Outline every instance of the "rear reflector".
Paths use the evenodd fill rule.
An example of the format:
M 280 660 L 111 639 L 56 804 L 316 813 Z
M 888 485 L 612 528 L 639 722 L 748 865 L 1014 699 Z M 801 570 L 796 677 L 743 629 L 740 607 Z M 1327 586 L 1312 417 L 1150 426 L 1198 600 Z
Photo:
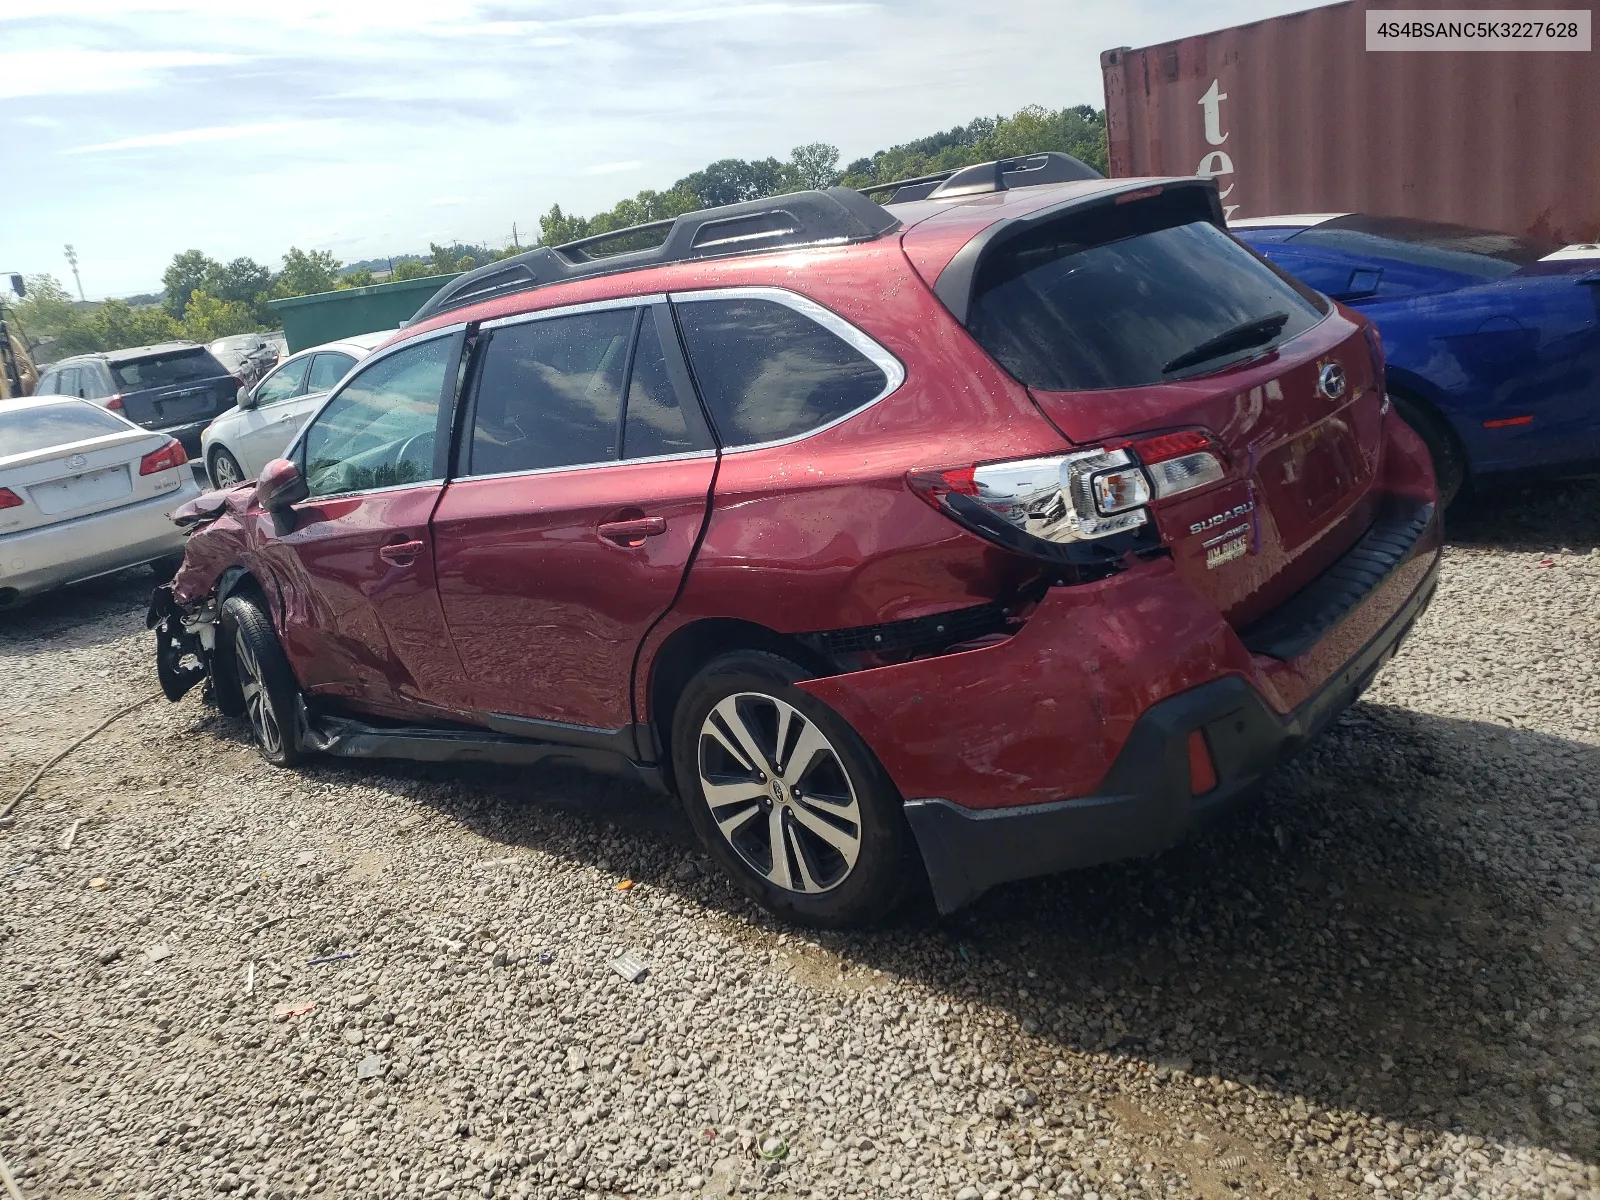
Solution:
M 1203 732 L 1197 729 L 1190 732 L 1188 736 L 1188 756 L 1191 794 L 1197 796 L 1207 794 L 1217 786 L 1218 780 Z
M 15 492 L 8 488 L 0 487 L 0 510 L 12 508 L 21 506 L 24 502 Z
M 1534 419 L 1533 415 L 1523 415 L 1515 417 L 1496 419 L 1483 422 L 1483 428 L 1492 429 L 1530 425 Z
M 180 442 L 171 438 L 165 446 L 142 457 L 139 474 L 143 476 L 183 466 L 187 463 L 187 456 Z

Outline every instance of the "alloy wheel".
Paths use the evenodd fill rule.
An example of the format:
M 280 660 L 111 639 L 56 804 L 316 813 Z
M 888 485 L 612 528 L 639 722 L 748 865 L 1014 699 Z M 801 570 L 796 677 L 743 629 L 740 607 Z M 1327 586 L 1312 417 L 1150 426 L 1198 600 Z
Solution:
M 725 697 L 705 716 L 697 743 L 701 792 L 721 835 L 750 869 L 776 886 L 804 895 L 829 891 L 845 881 L 861 852 L 862 819 L 854 786 L 835 747 L 817 724 L 788 702 L 762 693 L 742 692 Z
M 254 651 L 241 630 L 235 638 L 235 653 L 239 671 L 239 681 L 247 718 L 257 741 L 270 756 L 280 754 L 283 747 L 283 734 L 270 695 L 265 687 L 260 666 Z
M 217 489 L 229 489 L 245 481 L 242 471 L 231 455 L 223 451 L 214 455 L 212 459 L 212 473 Z

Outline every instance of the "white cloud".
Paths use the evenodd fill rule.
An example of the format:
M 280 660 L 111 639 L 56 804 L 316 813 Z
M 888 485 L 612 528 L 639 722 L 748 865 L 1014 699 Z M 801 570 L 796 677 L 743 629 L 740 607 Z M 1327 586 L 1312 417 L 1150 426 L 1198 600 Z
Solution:
M 584 169 L 583 174 L 591 176 L 610 174 L 634 170 L 644 165 L 642 160 L 628 160 L 594 165 Z
M 104 143 L 74 147 L 61 152 L 67 154 L 85 154 L 165 147 L 232 140 L 252 137 L 279 138 L 292 133 L 301 133 L 311 128 L 332 122 L 294 121 L 275 122 L 207 127 L 135 136 Z
M 58 48 L 0 52 L 0 99 L 57 95 L 71 95 L 123 91 L 153 87 L 164 74 L 183 68 L 227 65 L 241 61 L 238 55 L 205 52 L 173 51 L 150 52 L 106 51 L 66 47 Z
M 423 206 L 429 208 L 452 207 L 468 204 L 467 198 L 458 196 L 442 196 L 425 201 Z

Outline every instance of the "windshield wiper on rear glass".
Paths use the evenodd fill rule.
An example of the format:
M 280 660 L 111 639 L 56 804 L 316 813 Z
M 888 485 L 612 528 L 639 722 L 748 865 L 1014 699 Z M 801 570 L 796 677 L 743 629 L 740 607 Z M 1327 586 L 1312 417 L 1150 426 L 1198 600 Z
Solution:
M 1289 320 L 1289 313 L 1277 312 L 1233 327 L 1205 341 L 1167 362 L 1162 369 L 1162 374 L 1168 374 L 1235 351 L 1247 349 L 1266 343 L 1276 337 Z

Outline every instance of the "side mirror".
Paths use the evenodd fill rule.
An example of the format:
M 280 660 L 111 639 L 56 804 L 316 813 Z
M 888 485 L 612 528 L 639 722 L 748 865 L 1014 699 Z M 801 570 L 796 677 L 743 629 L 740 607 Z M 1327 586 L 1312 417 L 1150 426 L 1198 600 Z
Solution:
M 274 513 L 285 513 L 291 506 L 308 498 L 309 489 L 296 464 L 289 460 L 280 458 L 268 462 L 258 478 L 255 495 L 256 501 L 262 508 Z
M 255 406 L 255 400 L 250 388 L 246 386 L 242 385 L 237 389 L 236 400 L 237 407 L 242 410 L 246 410 Z

